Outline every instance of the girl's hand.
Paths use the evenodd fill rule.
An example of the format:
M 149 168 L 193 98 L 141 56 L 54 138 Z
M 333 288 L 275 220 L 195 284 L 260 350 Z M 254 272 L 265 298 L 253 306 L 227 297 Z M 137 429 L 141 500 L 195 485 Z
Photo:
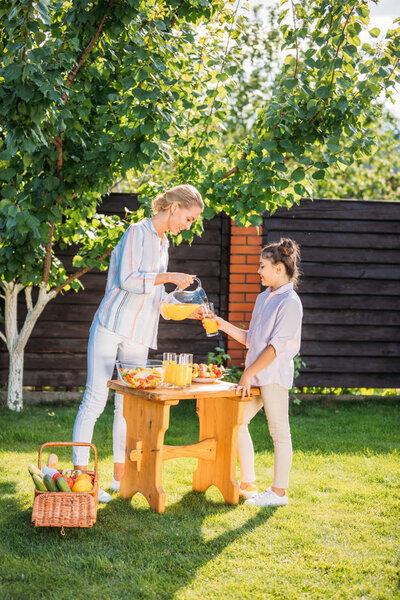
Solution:
M 188 318 L 197 320 L 201 320 L 204 318 L 203 315 L 203 311 L 201 307 L 197 308 Z
M 193 282 L 196 277 L 196 275 L 187 274 L 183 273 L 175 272 L 169 273 L 170 277 L 170 281 L 175 284 L 183 290 L 193 284 Z
M 248 374 L 248 370 L 245 370 L 242 375 L 238 384 L 237 383 L 236 392 L 237 395 L 241 393 L 242 397 L 242 399 L 247 396 L 248 397 L 252 396 L 251 395 L 251 384 L 252 376 Z

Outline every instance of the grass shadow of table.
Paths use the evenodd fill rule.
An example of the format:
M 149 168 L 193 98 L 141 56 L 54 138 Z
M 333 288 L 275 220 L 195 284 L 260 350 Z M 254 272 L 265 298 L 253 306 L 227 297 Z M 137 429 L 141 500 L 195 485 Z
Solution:
M 268 521 L 277 509 L 269 508 L 259 510 L 248 507 L 249 515 L 244 514 L 240 507 L 230 506 L 221 501 L 211 501 L 206 494 L 190 491 L 175 503 L 167 506 L 164 515 L 155 514 L 146 507 L 135 507 L 131 500 L 115 499 L 100 511 L 98 523 L 107 528 L 109 537 L 119 531 L 119 543 L 126 543 L 128 552 L 134 548 L 134 552 L 130 553 L 131 566 L 138 574 L 131 592 L 135 598 L 153 598 L 158 600 L 173 598 L 178 590 L 189 585 L 196 575 L 197 571 L 216 559 L 228 546 L 249 535 Z M 216 526 L 214 522 L 222 517 L 223 522 Z M 220 533 L 215 531 L 221 528 L 226 529 Z

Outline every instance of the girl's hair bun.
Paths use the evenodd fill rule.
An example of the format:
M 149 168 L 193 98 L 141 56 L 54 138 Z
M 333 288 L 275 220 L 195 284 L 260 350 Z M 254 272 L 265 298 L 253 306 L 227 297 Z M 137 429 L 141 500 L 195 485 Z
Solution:
M 282 255 L 287 256 L 291 256 L 293 255 L 297 257 L 299 254 L 299 245 L 295 242 L 292 240 L 288 238 L 281 238 L 279 244 L 279 249 Z

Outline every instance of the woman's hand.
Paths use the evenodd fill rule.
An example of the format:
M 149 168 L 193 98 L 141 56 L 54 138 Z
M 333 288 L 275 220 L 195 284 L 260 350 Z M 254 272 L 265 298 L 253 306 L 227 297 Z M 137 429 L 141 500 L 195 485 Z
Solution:
M 236 393 L 237 395 L 241 393 L 242 394 L 242 398 L 251 396 L 251 384 L 252 376 L 253 375 L 249 374 L 248 370 L 245 370 L 242 375 L 236 388 Z
M 193 284 L 194 280 L 196 277 L 196 275 L 182 273 L 176 272 L 171 272 L 170 274 L 169 272 L 170 280 L 171 282 L 176 284 L 177 286 L 183 290 Z

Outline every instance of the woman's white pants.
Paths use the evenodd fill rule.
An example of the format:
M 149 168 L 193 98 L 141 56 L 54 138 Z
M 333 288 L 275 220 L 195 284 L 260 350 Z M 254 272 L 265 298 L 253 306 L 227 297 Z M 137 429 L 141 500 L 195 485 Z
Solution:
M 261 396 L 256 397 L 251 401 L 245 404 L 243 423 L 238 432 L 238 454 L 241 477 L 241 481 L 250 483 L 255 481 L 254 456 L 254 450 L 252 440 L 247 426 L 263 405 L 267 417 L 269 430 L 274 446 L 274 473 L 272 485 L 277 488 L 287 489 L 289 482 L 289 475 L 292 459 L 292 448 L 288 410 L 288 390 L 278 384 L 269 384 L 264 386 L 260 386 Z
M 91 326 L 88 346 L 87 363 L 87 377 L 85 393 L 77 414 L 73 431 L 73 442 L 91 442 L 96 421 L 105 408 L 108 395 L 107 381 L 111 379 L 117 357 L 120 361 L 135 362 L 146 361 L 148 356 L 148 347 L 130 340 L 105 328 L 96 320 Z M 115 393 L 115 405 L 113 429 L 113 462 L 125 463 L 126 424 L 123 414 L 123 398 L 121 394 Z M 87 465 L 89 458 L 89 449 L 82 447 L 73 447 L 73 465 Z

